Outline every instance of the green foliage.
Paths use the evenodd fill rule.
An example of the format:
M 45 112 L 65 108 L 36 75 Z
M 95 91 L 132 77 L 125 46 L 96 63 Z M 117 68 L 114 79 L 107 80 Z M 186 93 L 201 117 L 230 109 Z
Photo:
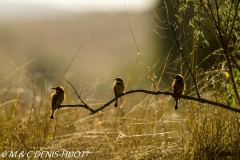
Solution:
M 227 104 L 227 105 L 232 106 L 235 104 L 235 99 L 233 87 L 231 83 L 230 83 L 226 85 L 226 92 L 224 93 L 224 97 Z
M 239 108 L 240 99 L 238 98 L 240 93 L 240 30 L 239 26 L 240 18 L 240 1 L 230 0 L 188 0 L 186 1 L 172 1 L 171 5 L 172 5 L 176 12 L 168 11 L 170 18 L 172 13 L 175 15 L 175 21 L 169 22 L 178 27 L 172 28 L 176 42 L 174 41 L 173 45 L 180 44 L 178 50 L 182 50 L 186 56 L 193 72 L 194 72 L 202 95 L 211 100 L 227 104 L 227 105 Z M 200 103 L 198 112 L 192 108 L 193 112 L 189 113 L 190 118 L 188 120 L 194 122 L 188 124 L 192 134 L 192 136 L 189 140 L 189 145 L 186 149 L 184 155 L 185 159 L 239 159 L 240 152 L 238 148 L 239 142 L 239 136 L 238 132 L 239 126 L 239 115 L 234 114 L 223 111 L 216 108 L 211 109 L 207 108 Z M 179 60 L 180 68 L 180 73 L 184 72 L 189 73 L 185 69 L 181 59 Z M 186 86 L 193 86 L 192 81 L 193 77 L 189 77 L 191 82 Z M 188 90 L 190 94 L 194 95 L 193 87 Z M 207 61 L 205 67 L 200 65 Z M 207 55 L 204 57 L 200 57 L 203 55 Z M 211 58 L 211 62 L 207 60 Z M 201 74 L 203 70 L 205 74 Z M 195 117 L 190 117 L 195 114 Z
M 235 98 L 236 100 L 235 93 L 233 88 L 233 84 L 232 83 L 228 83 L 226 86 L 226 90 L 224 94 L 224 98 L 225 98 L 227 104 L 231 106 L 233 106 L 234 105 L 236 101 Z M 240 71 L 236 69 L 235 69 L 232 74 L 234 79 L 234 83 L 238 84 L 237 85 L 238 93 L 240 94 L 239 84 L 240 82 Z

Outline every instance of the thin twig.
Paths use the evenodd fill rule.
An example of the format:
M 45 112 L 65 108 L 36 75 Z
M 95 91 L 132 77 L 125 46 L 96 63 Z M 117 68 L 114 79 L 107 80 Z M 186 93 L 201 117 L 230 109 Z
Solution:
M 94 110 L 88 106 L 81 98 L 74 87 L 70 82 L 64 78 L 65 81 L 71 85 L 71 87 L 74 89 L 74 92 L 78 97 L 83 104 L 83 105 L 77 105 L 78 107 L 83 107 L 91 111 L 92 113 L 94 113 Z M 63 107 L 66 107 L 66 106 L 63 106 Z M 76 105 L 74 105 L 76 107 Z M 61 105 L 62 106 L 62 105 Z
M 166 7 L 167 16 L 168 18 L 167 17 L 167 22 L 171 29 L 172 30 L 175 41 L 176 44 L 183 59 L 193 79 L 194 84 L 196 89 L 196 92 L 199 99 L 200 97 L 200 96 L 197 85 L 195 78 L 191 69 L 189 66 L 187 61 L 182 51 L 181 47 L 179 43 L 179 39 L 177 37 L 176 33 L 177 27 L 175 27 L 173 23 L 170 15 L 169 15 L 167 6 L 166 2 L 164 2 Z
M 89 38 L 85 39 L 84 40 L 75 54 L 68 66 L 64 72 L 62 76 L 58 85 L 60 85 L 61 82 L 68 69 L 77 55 L 82 47 L 87 41 Z
M 138 52 L 139 54 L 140 52 L 137 45 L 136 40 L 133 34 L 132 28 L 131 28 L 128 14 L 125 2 L 125 0 L 123 0 L 124 2 L 125 11 L 128 22 L 128 25 L 132 35 L 136 48 Z

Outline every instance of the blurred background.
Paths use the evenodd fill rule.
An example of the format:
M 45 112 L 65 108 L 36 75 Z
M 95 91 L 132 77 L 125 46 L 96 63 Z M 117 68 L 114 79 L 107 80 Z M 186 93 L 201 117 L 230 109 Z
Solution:
M 133 79 L 129 84 L 127 90 L 141 88 L 146 89 L 150 89 L 151 85 L 146 68 L 150 69 L 157 61 L 159 63 L 162 47 L 159 42 L 159 36 L 152 30 L 155 26 L 154 15 L 153 9 L 159 5 L 158 0 L 116 0 L 118 1 L 104 0 L 100 1 L 96 0 L 81 1 L 73 0 L 54 1 L 40 0 L 0 0 L 0 86 L 2 89 L 1 94 L 7 96 L 10 101 L 17 96 L 11 94 L 19 91 L 20 87 L 22 92 L 31 92 L 30 97 L 32 97 L 33 84 L 35 92 L 41 91 L 44 85 L 48 97 L 53 92 L 49 87 L 54 87 L 59 84 L 60 80 L 69 64 L 83 42 L 87 39 L 86 41 L 73 61 L 64 77 L 70 81 L 78 90 L 80 94 L 87 94 L 91 93 L 93 97 L 106 101 L 113 97 L 112 85 L 116 77 L 122 77 L 126 82 L 131 78 Z M 72 94 L 71 88 L 63 79 L 60 84 L 65 87 L 67 93 Z M 28 93 L 20 97 L 31 101 Z M 74 96 L 68 96 L 66 103 L 74 103 L 70 97 Z M 137 46 L 136 46 L 129 28 L 130 24 Z M 139 60 L 138 50 L 139 50 L 142 60 Z M 35 99 L 40 102 L 41 96 Z M 128 14 L 128 17 L 125 11 L 125 6 Z M 11 92 L 10 96 L 6 91 Z M 166 54 L 161 55 L 164 58 Z M 172 78 L 168 77 L 168 81 Z
M 67 93 L 73 93 L 70 86 L 66 84 L 65 80 L 60 81 L 63 76 L 67 79 L 78 89 L 79 93 L 87 95 L 92 94 L 92 98 L 101 99 L 105 101 L 113 96 L 112 85 L 116 77 L 122 77 L 128 85 L 126 90 L 133 89 L 154 89 L 171 91 L 171 77 L 177 73 L 182 73 L 186 77 L 187 72 L 186 65 L 181 66 L 182 62 L 178 49 L 174 43 L 163 38 L 165 36 L 174 40 L 171 29 L 165 30 L 163 24 L 158 22 L 159 18 L 166 21 L 166 10 L 163 2 L 159 0 L 116 0 L 118 1 L 104 0 L 100 1 L 96 0 L 81 1 L 73 0 L 54 1 L 40 0 L 0 0 L 0 87 L 2 88 L 1 95 L 6 91 L 17 92 L 21 88 L 28 88 L 32 92 L 33 84 L 38 87 L 35 91 L 46 88 L 46 93 L 50 95 L 52 91 L 49 87 L 56 87 L 59 83 L 67 89 Z M 197 57 L 200 57 L 199 62 L 188 57 L 189 62 L 192 66 L 212 68 L 210 63 L 216 61 L 204 61 L 208 54 L 205 50 L 200 50 Z M 176 10 L 169 4 L 169 14 L 175 18 Z M 86 41 L 69 67 L 70 63 L 85 39 Z M 213 45 L 210 39 L 210 45 L 212 51 L 218 49 L 218 45 Z M 183 51 L 186 55 L 190 54 L 190 51 L 184 47 Z M 184 16 L 187 22 L 191 18 L 191 14 Z M 191 49 L 192 42 L 190 40 L 188 46 Z M 188 83 L 188 88 L 194 84 Z M 158 84 L 154 87 L 152 82 Z M 187 81 L 193 81 L 190 77 Z M 64 74 L 67 67 L 68 69 L 65 75 Z M 200 62 L 202 66 L 197 66 Z M 71 102 L 71 97 L 67 99 Z M 10 95 L 10 99 L 14 98 Z M 127 11 L 126 15 L 125 7 Z
M 206 13 L 201 9 L 197 10 L 198 6 L 196 1 L 128 0 L 4 0 L 0 0 L 0 138 L 2 142 L 0 148 L 5 152 L 14 151 L 28 151 L 44 150 L 89 151 L 94 152 L 92 159 L 99 156 L 103 159 L 121 159 L 155 159 L 159 156 L 163 159 L 172 159 L 172 157 L 200 159 L 207 155 L 219 155 L 223 151 L 227 156 L 238 152 L 239 142 L 238 138 L 239 118 L 236 114 L 202 103 L 181 99 L 178 104 L 179 110 L 174 110 L 175 102 L 171 96 L 162 95 L 158 96 L 140 93 L 132 94 L 120 98 L 118 107 L 116 109 L 113 104 L 96 114 L 90 116 L 88 110 L 81 108 L 63 108 L 55 112 L 54 120 L 49 120 L 51 109 L 50 95 L 54 92 L 51 88 L 59 84 L 64 87 L 66 95 L 65 104 L 81 104 L 70 85 L 64 80 L 60 81 L 63 76 L 73 85 L 82 98 L 92 109 L 96 109 L 112 99 L 114 95 L 112 85 L 116 77 L 122 77 L 127 85 L 126 90 L 139 89 L 172 91 L 171 85 L 172 81 L 171 77 L 177 73 L 183 74 L 187 84 L 186 95 L 195 96 L 196 94 L 192 78 L 180 54 L 179 49 L 183 52 L 196 78 L 202 97 L 217 102 L 224 103 L 223 95 L 228 78 L 223 81 L 217 72 L 226 70 L 223 56 L 213 27 Z M 176 45 L 172 31 L 166 23 L 170 16 L 180 43 L 180 48 Z M 203 21 L 199 23 L 195 16 L 198 15 Z M 166 13 L 166 5 L 168 9 L 169 17 Z M 232 8 L 232 4 L 227 7 L 222 8 Z M 178 16 L 182 17 L 183 24 Z M 183 5 L 186 1 L 189 5 Z M 82 44 L 80 51 L 76 54 Z

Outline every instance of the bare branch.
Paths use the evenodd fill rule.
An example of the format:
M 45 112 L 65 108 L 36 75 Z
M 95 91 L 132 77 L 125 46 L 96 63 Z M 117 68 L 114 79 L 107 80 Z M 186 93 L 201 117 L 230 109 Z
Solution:
M 58 107 L 60 108 L 69 107 L 80 107 L 84 108 L 88 110 L 93 114 L 96 113 L 94 112 L 96 111 L 91 108 L 83 104 L 62 104 Z
M 229 110 L 239 113 L 240 113 L 240 109 L 236 108 L 234 108 L 230 106 L 223 104 L 219 103 L 204 99 L 200 98 L 193 97 L 184 95 L 178 95 L 170 92 L 152 91 L 140 89 L 136 89 L 138 90 L 131 90 L 124 93 L 120 96 L 117 98 L 119 98 L 128 94 L 130 94 L 138 92 L 150 94 L 155 95 L 161 95 L 161 94 L 174 96 L 178 96 L 183 99 L 186 99 L 196 101 L 202 103 L 204 103 L 216 106 Z M 64 104 L 61 105 L 60 108 L 65 107 L 83 107 L 91 111 L 91 114 L 94 114 L 102 110 L 108 106 L 116 100 L 116 98 L 114 98 L 102 106 L 95 110 L 94 110 L 89 107 L 85 105 L 77 104 L 72 105 Z

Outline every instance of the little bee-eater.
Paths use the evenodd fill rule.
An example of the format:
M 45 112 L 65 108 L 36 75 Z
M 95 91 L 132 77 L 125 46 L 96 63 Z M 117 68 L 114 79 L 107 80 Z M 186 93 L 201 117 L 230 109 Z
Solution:
M 186 85 L 184 81 L 184 77 L 180 74 L 178 74 L 174 77 L 172 77 L 173 79 L 172 86 L 174 95 L 175 94 L 177 94 L 182 95 L 186 87 Z M 176 101 L 175 109 L 177 110 L 178 108 L 178 104 L 177 106 L 179 99 L 180 101 L 180 97 L 176 96 L 175 98 L 174 96 L 174 100 Z
M 114 106 L 117 107 L 118 103 L 118 97 L 124 93 L 125 87 L 124 83 L 122 78 L 118 77 L 117 79 L 116 77 L 113 87 L 115 95 L 116 99 L 117 98 Z
M 53 116 L 55 110 L 58 109 L 59 109 L 59 105 L 61 105 L 65 98 L 64 89 L 63 87 L 59 86 L 55 88 L 51 88 L 54 89 L 54 93 L 51 94 L 52 106 L 52 112 L 50 118 L 51 119 L 55 118 Z

